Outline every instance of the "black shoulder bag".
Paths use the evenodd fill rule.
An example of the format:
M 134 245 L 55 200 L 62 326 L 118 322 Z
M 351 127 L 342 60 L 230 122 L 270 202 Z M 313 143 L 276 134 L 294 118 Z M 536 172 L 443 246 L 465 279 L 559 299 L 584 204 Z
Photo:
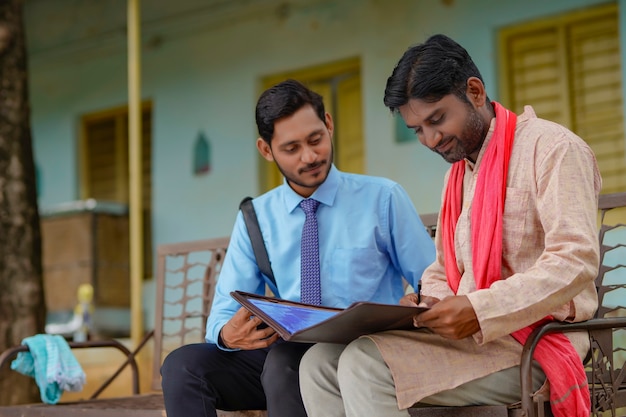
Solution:
M 239 207 L 242 212 L 248 233 L 251 241 L 257 264 L 260 270 L 271 282 L 276 290 L 277 287 L 267 252 L 262 236 L 252 201 L 252 197 L 247 196 L 242 200 Z

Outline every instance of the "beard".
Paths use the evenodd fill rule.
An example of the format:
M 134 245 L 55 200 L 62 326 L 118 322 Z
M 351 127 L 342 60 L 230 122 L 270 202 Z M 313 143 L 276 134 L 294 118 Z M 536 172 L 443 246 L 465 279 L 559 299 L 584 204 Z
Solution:
M 449 150 L 444 152 L 434 151 L 441 155 L 443 159 L 450 163 L 454 163 L 464 159 L 479 151 L 483 143 L 489 128 L 489 124 L 485 123 L 476 110 L 472 106 L 468 104 L 469 110 L 466 122 L 460 137 L 447 137 L 442 140 L 442 144 L 452 140 L 456 144 Z
M 326 179 L 331 168 L 334 155 L 334 148 L 331 148 L 331 152 L 329 158 L 306 166 L 306 167 L 299 169 L 297 174 L 291 173 L 286 171 L 277 163 L 275 164 L 288 183 L 297 185 L 297 186 L 305 188 L 311 188 L 315 189 L 321 185 Z M 326 169 L 318 177 L 311 181 L 306 182 L 302 179 L 301 174 L 309 170 L 317 168 L 326 165 Z

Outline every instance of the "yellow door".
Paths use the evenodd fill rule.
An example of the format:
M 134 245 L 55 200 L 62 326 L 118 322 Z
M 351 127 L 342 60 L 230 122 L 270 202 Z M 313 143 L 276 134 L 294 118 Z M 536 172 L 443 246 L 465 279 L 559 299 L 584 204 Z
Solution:
M 335 150 L 336 154 L 335 161 L 337 166 L 342 170 L 347 172 L 360 173 L 364 173 L 364 145 L 362 127 L 361 94 L 361 82 L 359 74 L 353 74 L 337 83 L 336 136 Z

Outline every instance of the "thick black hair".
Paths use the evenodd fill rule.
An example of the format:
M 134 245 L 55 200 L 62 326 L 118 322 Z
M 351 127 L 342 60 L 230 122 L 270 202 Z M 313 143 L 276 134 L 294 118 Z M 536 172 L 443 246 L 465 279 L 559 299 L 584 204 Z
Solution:
M 325 110 L 322 96 L 309 89 L 298 81 L 292 79 L 288 79 L 263 92 L 259 98 L 256 108 L 256 122 L 259 135 L 270 145 L 274 132 L 274 125 L 277 120 L 293 114 L 307 104 L 311 105 L 319 118 L 325 123 Z
M 397 112 L 399 107 L 407 104 L 410 99 L 418 99 L 428 102 L 435 102 L 449 94 L 453 94 L 463 101 L 469 104 L 466 94 L 467 80 L 471 77 L 476 77 L 483 81 L 480 72 L 466 50 L 451 38 L 441 34 L 430 36 L 424 43 L 410 47 L 402 56 L 387 81 L 384 97 L 384 104 L 393 112 Z

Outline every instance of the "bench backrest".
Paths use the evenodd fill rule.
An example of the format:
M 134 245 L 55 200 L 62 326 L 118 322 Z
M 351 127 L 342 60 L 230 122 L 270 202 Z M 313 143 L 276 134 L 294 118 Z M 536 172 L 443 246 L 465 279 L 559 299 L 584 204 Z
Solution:
M 600 269 L 595 283 L 598 290 L 599 308 L 596 317 L 626 316 L 626 193 L 600 195 L 599 205 L 600 227 L 599 235 L 600 249 Z
M 185 344 L 202 342 L 204 338 L 206 323 L 210 310 L 217 278 L 221 269 L 229 241 L 228 236 L 220 238 L 161 245 L 157 249 L 156 298 L 153 363 L 151 387 L 154 390 L 161 390 L 160 366 L 167 354 L 176 348 Z
M 599 216 L 600 268 L 596 280 L 599 302 L 596 318 L 626 317 L 626 193 L 600 195 L 599 203 Z M 614 410 L 626 406 L 626 373 L 624 366 L 626 359 L 626 329 L 590 330 L 591 349 L 587 366 L 594 412 L 604 410 Z

